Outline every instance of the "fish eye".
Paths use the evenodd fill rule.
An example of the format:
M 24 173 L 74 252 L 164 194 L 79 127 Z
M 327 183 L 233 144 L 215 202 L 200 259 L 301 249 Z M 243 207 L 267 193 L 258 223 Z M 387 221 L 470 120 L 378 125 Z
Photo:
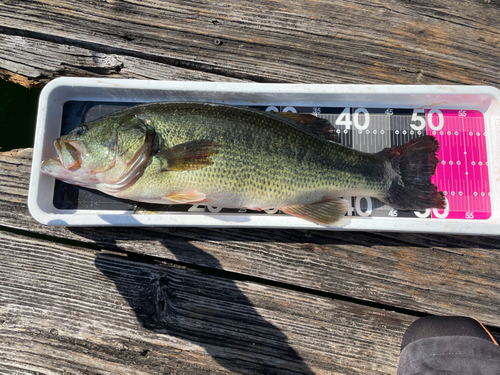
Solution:
M 79 126 L 75 129 L 75 133 L 78 135 L 82 135 L 88 131 L 88 127 L 85 125 L 81 125 Z

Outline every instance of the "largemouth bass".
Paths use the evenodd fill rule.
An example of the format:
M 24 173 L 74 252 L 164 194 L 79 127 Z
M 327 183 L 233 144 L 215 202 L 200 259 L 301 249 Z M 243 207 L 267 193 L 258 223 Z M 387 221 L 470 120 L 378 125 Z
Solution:
M 55 141 L 58 158 L 44 160 L 41 169 L 43 173 L 69 183 L 99 190 L 113 196 L 143 202 L 166 204 L 208 203 L 212 206 L 258 210 L 277 208 L 289 214 L 320 224 L 332 224 L 346 214 L 347 204 L 341 197 L 361 195 L 374 197 L 396 209 L 405 210 L 418 210 L 430 208 L 445 208 L 444 196 L 431 181 L 438 162 L 436 155 L 439 145 L 434 136 L 423 136 L 398 147 L 385 149 L 377 153 L 363 153 L 331 141 L 332 128 L 328 121 L 314 116 L 289 113 L 272 113 L 220 104 L 167 102 L 138 105 L 81 125 Z

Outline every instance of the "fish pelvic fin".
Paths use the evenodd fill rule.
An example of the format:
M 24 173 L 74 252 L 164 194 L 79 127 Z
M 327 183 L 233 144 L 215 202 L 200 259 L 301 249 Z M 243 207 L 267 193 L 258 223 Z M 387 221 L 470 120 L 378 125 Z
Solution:
M 412 140 L 400 146 L 392 148 L 386 148 L 380 152 L 384 160 L 385 166 L 385 179 L 389 180 L 389 185 L 386 195 L 380 199 L 395 209 L 406 210 L 418 210 L 430 208 L 445 209 L 445 201 L 444 194 L 438 190 L 437 186 L 431 182 L 431 178 L 434 174 L 439 161 L 436 155 L 439 148 L 439 143 L 434 136 L 427 135 Z
M 162 162 L 162 169 L 166 171 L 185 171 L 201 169 L 213 164 L 211 157 L 218 153 L 218 143 L 208 140 L 196 140 L 181 144 L 168 148 L 161 148 L 157 154 L 157 156 Z
M 332 198 L 310 204 L 300 205 L 293 205 L 282 207 L 279 209 L 286 213 L 312 222 L 317 224 L 330 225 L 341 219 L 346 213 L 348 203 L 342 199 L 336 198 Z
M 188 204 L 208 202 L 209 201 L 206 197 L 206 194 L 200 192 L 194 191 L 190 191 L 192 192 L 175 193 L 165 196 L 165 199 L 176 204 Z

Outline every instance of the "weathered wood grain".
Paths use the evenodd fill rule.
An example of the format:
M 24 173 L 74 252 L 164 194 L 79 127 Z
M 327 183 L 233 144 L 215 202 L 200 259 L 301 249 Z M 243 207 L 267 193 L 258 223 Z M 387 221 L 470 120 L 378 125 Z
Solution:
M 0 77 L 16 82 L 25 86 L 48 83 L 51 79 L 57 76 L 71 76 L 102 77 L 136 79 L 187 80 L 218 81 L 243 81 L 235 79 L 201 71 L 191 70 L 164 63 L 152 61 L 130 56 L 98 52 L 84 48 L 19 36 L 0 34 Z M 36 78 L 32 81 L 23 79 L 23 77 Z
M 188 373 L 192 374 L 217 373 L 277 374 L 298 373 L 393 374 L 397 365 L 400 341 L 405 328 L 416 318 L 374 308 L 269 286 L 210 275 L 201 272 L 140 261 L 131 258 L 0 232 L 0 371 L 12 373 L 86 373 L 115 374 Z
M 162 71 L 166 65 L 228 77 L 266 82 L 339 83 L 465 84 L 499 84 L 500 61 L 497 57 L 500 43 L 500 5 L 495 1 L 464 0 L 459 4 L 451 0 L 416 1 L 388 0 L 353 1 L 327 0 L 220 1 L 216 2 L 197 0 L 182 1 L 170 0 L 126 1 L 60 0 L 26 1 L 0 0 L 0 33 L 3 37 L 0 49 L 2 75 L 26 83 L 44 82 L 47 77 L 69 74 L 106 75 L 128 77 L 136 75 L 152 78 L 164 78 L 175 74 L 174 68 Z M 20 60 L 12 56 L 12 43 L 5 43 L 10 35 L 19 35 Z M 132 58 L 139 59 L 150 72 L 141 74 Z M 75 55 L 76 47 L 86 50 L 80 58 Z M 192 74 L 188 79 L 195 79 L 200 75 Z M 45 55 L 40 53 L 45 46 L 47 50 Z
M 104 248 L 146 255 L 161 259 L 175 260 L 193 266 L 224 270 L 239 274 L 322 292 L 341 298 L 376 303 L 382 307 L 412 310 L 421 313 L 466 315 L 475 317 L 490 325 L 500 327 L 498 312 L 500 301 L 500 269 L 496 266 L 500 261 L 498 237 L 448 236 L 440 235 L 313 231 L 176 228 L 63 228 L 43 226 L 34 221 L 28 213 L 26 205 L 30 150 L 0 153 L 0 225 Z

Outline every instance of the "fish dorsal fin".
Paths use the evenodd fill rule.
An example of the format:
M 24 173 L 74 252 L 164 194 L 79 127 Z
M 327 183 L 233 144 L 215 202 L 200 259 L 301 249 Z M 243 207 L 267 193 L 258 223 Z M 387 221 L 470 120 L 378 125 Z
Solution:
M 311 132 L 324 139 L 338 143 L 340 143 L 339 136 L 335 133 L 334 128 L 330 122 L 326 119 L 320 118 L 315 116 L 311 114 L 295 113 L 291 112 L 280 112 L 276 114 L 294 122 L 306 128 Z
M 305 205 L 293 205 L 282 207 L 279 209 L 288 214 L 313 222 L 317 224 L 330 225 L 341 219 L 345 215 L 347 208 L 347 202 L 338 198 L 333 198 Z
M 214 155 L 218 152 L 218 143 L 208 140 L 195 140 L 167 148 L 162 146 L 156 156 L 162 161 L 162 169 L 168 171 L 185 171 L 201 169 L 213 164 L 212 157 Z

